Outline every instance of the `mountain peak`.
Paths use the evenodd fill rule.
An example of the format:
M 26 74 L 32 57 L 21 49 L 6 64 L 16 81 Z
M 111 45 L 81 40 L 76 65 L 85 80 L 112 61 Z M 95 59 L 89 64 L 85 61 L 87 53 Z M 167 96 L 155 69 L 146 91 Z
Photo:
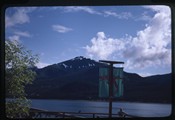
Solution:
M 82 56 L 78 56 L 72 59 L 73 60 L 79 60 L 88 59 Z

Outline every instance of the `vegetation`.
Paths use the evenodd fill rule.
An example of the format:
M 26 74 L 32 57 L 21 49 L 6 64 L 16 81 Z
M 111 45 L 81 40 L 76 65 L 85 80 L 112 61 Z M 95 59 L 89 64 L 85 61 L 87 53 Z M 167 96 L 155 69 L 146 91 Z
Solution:
M 31 69 L 38 61 L 38 57 L 37 55 L 33 55 L 31 51 L 27 50 L 24 46 L 17 41 L 13 40 L 15 41 L 6 40 L 5 43 L 5 77 L 6 97 L 11 99 L 6 101 L 6 116 L 9 118 L 16 118 L 27 117 L 25 116 L 29 115 L 29 109 L 30 101 L 26 99 L 25 88 L 25 87 L 27 84 L 31 84 L 35 77 L 36 73 L 31 70 Z

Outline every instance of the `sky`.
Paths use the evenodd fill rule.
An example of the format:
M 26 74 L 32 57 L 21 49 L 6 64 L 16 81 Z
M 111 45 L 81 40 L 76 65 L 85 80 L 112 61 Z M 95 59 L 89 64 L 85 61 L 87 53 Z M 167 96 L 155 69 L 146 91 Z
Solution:
M 73 58 L 77 56 L 82 56 L 96 60 L 108 60 L 121 61 L 125 62 L 124 66 L 124 71 L 132 73 L 136 73 L 142 76 L 146 76 L 169 73 L 171 72 L 171 9 L 167 6 L 160 6 L 154 5 L 156 6 L 70 6 L 36 7 L 10 7 L 5 10 L 5 39 L 12 40 L 16 40 L 23 44 L 27 49 L 32 50 L 33 54 L 38 54 L 40 59 L 37 65 L 38 68 L 42 68 L 49 65 L 65 61 Z

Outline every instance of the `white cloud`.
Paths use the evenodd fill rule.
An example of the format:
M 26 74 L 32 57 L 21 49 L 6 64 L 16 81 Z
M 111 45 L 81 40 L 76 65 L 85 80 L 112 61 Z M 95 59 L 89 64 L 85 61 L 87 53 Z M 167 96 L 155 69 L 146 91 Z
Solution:
M 171 26 L 170 9 L 167 7 L 159 6 L 157 6 L 152 7 L 148 7 L 146 8 L 152 9 L 156 12 L 152 19 L 150 21 L 146 26 L 144 30 L 140 30 L 139 33 L 138 31 L 136 37 L 132 37 L 132 39 L 130 42 L 130 44 L 126 44 L 127 47 L 128 48 L 123 51 L 124 58 L 130 58 L 127 60 L 127 64 L 128 68 L 132 69 L 137 68 L 143 68 L 151 66 L 164 65 L 170 65 L 171 63 Z
M 8 9 L 12 9 L 17 10 L 14 12 L 15 13 L 10 16 L 6 14 L 5 17 L 5 26 L 7 27 L 11 27 L 17 25 L 15 24 L 20 24 L 29 23 L 30 21 L 30 17 L 29 19 L 28 13 L 29 13 L 36 9 L 36 7 L 18 7 L 12 8 L 14 7 L 11 8 L 11 7 L 7 9 L 8 12 Z
M 77 12 L 82 11 L 86 12 L 90 14 L 96 14 L 100 15 L 101 13 L 97 11 L 96 11 L 93 9 L 85 6 L 83 7 L 78 7 L 72 6 L 70 7 L 66 7 L 64 8 L 65 12 Z
M 20 36 L 18 35 L 12 35 L 14 36 L 9 36 L 8 39 L 12 41 L 16 40 L 17 41 L 19 42 L 20 40 Z
M 19 31 L 15 31 L 14 34 L 17 35 L 24 37 L 31 37 L 30 33 L 25 31 L 26 32 Z
M 65 33 L 73 30 L 74 29 L 70 28 L 60 25 L 52 25 L 53 30 L 58 32 L 61 33 Z
M 130 12 L 126 12 L 118 13 L 110 11 L 104 11 L 104 16 L 107 16 L 105 17 L 110 16 L 116 17 L 120 19 L 127 19 L 132 17 L 132 14 Z
M 107 11 L 102 12 L 95 10 L 92 8 L 84 6 L 82 7 L 70 6 L 72 7 L 64 7 L 64 11 L 67 12 L 78 12 L 82 11 L 90 14 L 102 15 L 106 17 L 111 16 L 116 17 L 120 19 L 127 19 L 132 17 L 132 14 L 130 12 L 126 12 L 118 13 L 110 11 L 107 10 Z
M 9 35 L 7 39 L 11 40 L 12 41 L 16 40 L 16 41 L 20 42 L 20 38 L 23 37 L 31 37 L 31 36 L 28 32 L 16 31 L 15 30 L 14 35 L 10 36 Z
M 171 25 L 170 10 L 168 7 L 158 6 L 159 7 L 154 6 L 152 9 L 152 7 L 148 7 L 145 9 L 150 9 L 155 11 L 155 14 L 146 25 L 144 29 L 137 32 L 136 36 L 127 36 L 124 38 L 119 39 L 117 38 L 108 38 L 106 37 L 104 32 L 98 32 L 97 35 L 97 39 L 95 36 L 91 41 L 91 46 L 87 45 L 85 48 L 88 55 L 93 58 L 104 59 L 109 59 L 115 58 L 120 55 L 120 58 L 125 59 L 125 65 L 127 69 L 137 69 L 135 68 L 143 69 L 147 67 L 154 66 L 170 66 L 171 64 Z
M 136 17 L 135 20 L 136 21 L 142 20 L 143 21 L 149 21 L 153 18 L 152 17 L 147 11 L 144 11 L 141 15 L 140 17 Z
M 22 37 L 31 37 L 31 36 L 28 32 L 16 31 L 15 30 L 14 35 L 10 36 L 7 37 L 8 40 L 15 41 L 15 40 L 19 42 L 21 42 L 20 39 Z
M 110 57 L 110 55 L 112 55 L 115 51 L 123 49 L 123 47 L 124 47 L 122 42 L 120 40 L 111 38 L 107 38 L 104 33 L 105 32 L 98 32 L 97 35 L 98 36 L 91 39 L 92 46 L 88 46 L 88 45 L 85 47 L 84 47 L 87 51 L 88 55 L 92 58 L 92 57 L 96 57 L 100 59 L 106 59 Z M 119 47 L 116 47 L 117 46 Z

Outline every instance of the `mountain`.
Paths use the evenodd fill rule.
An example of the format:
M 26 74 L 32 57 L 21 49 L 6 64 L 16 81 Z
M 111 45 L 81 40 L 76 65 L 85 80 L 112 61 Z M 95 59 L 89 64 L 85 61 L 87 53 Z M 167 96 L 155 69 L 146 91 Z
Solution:
M 147 77 L 139 77 L 135 75 L 132 75 L 128 73 L 126 74 L 125 75 L 124 81 L 125 87 L 125 94 L 124 98 L 127 100 L 134 101 L 132 100 L 137 101 L 154 102 L 161 102 L 170 103 L 172 98 L 171 99 L 172 92 L 171 94 L 172 90 L 171 85 L 172 85 L 171 80 L 172 80 L 171 76 L 173 76 L 170 74 L 158 75 Z
M 26 86 L 27 98 L 53 99 L 81 99 L 98 100 L 102 99 L 98 97 L 99 71 L 99 67 L 106 67 L 107 64 L 97 62 L 97 61 L 86 58 L 82 56 L 79 56 L 72 59 L 56 64 L 50 65 L 46 67 L 39 69 L 32 69 L 38 74 L 32 85 Z M 127 101 L 153 102 L 171 102 L 171 74 L 158 75 L 147 77 L 142 77 L 136 74 L 124 72 L 124 96 L 120 98 L 116 98 L 116 100 Z

